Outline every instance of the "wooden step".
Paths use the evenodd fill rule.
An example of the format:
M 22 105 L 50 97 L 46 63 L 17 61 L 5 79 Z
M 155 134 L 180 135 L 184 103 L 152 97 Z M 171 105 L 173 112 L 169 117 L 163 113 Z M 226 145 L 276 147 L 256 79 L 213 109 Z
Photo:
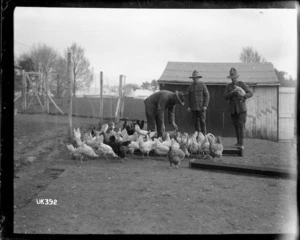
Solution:
M 297 176 L 296 172 L 294 172 L 288 169 L 282 169 L 266 167 L 250 166 L 240 165 L 236 164 L 218 163 L 213 162 L 210 160 L 193 159 L 189 161 L 189 167 L 192 168 L 215 171 L 222 171 L 232 173 L 244 174 L 255 175 L 266 176 L 264 177 L 286 178 L 296 180 Z
M 234 147 L 224 147 L 223 154 L 224 155 L 232 155 L 243 156 L 243 152 L 244 152 L 242 148 Z

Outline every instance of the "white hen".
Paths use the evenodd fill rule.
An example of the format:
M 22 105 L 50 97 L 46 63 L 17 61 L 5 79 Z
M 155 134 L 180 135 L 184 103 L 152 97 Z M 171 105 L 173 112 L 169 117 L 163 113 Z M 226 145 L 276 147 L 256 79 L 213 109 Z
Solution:
M 113 150 L 111 146 L 108 145 L 103 143 L 103 135 L 99 136 L 99 145 L 96 151 L 97 154 L 100 155 L 104 156 L 107 160 L 107 155 L 113 156 L 114 158 L 118 158 L 118 157 Z
M 169 151 L 169 147 L 161 143 L 158 139 L 154 139 L 155 144 L 154 146 L 154 150 L 157 155 L 162 156 L 167 156 Z
M 139 149 L 143 155 L 146 154 L 147 154 L 147 157 L 149 157 L 149 153 L 152 149 L 153 150 L 155 142 L 151 140 L 148 140 L 144 142 L 143 137 L 141 134 L 139 137 Z
M 91 147 L 87 146 L 85 143 L 81 143 L 83 144 L 77 148 L 73 148 L 75 147 L 71 144 L 67 145 L 68 150 L 69 150 L 73 157 L 77 158 L 76 159 L 80 158 L 81 163 L 83 158 L 93 158 L 98 157 L 98 156 Z
M 140 135 L 146 136 L 148 133 L 148 131 L 140 129 L 139 125 L 137 123 L 135 126 L 135 131 Z

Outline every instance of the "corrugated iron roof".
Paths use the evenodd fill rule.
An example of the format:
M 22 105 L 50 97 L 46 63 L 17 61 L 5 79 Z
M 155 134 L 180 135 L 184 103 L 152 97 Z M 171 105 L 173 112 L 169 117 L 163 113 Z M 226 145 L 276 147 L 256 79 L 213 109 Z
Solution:
M 197 70 L 202 77 L 201 80 L 202 81 L 209 84 L 225 84 L 231 81 L 228 77 L 230 68 L 233 67 L 237 69 L 239 75 L 239 79 L 247 83 L 251 84 L 278 85 L 279 83 L 274 70 L 272 63 L 220 63 L 188 62 L 168 62 L 166 67 L 162 75 L 158 81 L 158 83 L 179 84 L 192 83 L 192 79 L 189 78 L 194 70 Z

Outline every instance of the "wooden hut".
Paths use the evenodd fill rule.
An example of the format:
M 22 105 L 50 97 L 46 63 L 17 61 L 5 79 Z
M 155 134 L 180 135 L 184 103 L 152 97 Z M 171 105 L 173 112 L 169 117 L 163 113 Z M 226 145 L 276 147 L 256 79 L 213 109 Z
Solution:
M 235 133 L 233 128 L 228 109 L 229 103 L 222 97 L 226 86 L 231 80 L 227 78 L 231 67 L 236 68 L 240 76 L 239 79 L 245 82 L 253 89 L 254 95 L 252 98 L 246 100 L 248 111 L 246 126 L 246 137 L 278 141 L 278 108 L 279 82 L 275 74 L 272 63 L 214 63 L 192 62 L 168 62 L 158 82 L 160 89 L 173 91 L 177 90 L 186 91 L 188 87 L 193 81 L 189 78 L 195 69 L 204 77 L 199 80 L 205 82 L 210 94 L 210 101 L 207 112 L 207 132 L 226 137 L 234 137 Z M 192 120 L 191 113 L 186 111 L 186 107 L 176 107 L 176 120 L 180 131 L 192 132 L 195 131 Z

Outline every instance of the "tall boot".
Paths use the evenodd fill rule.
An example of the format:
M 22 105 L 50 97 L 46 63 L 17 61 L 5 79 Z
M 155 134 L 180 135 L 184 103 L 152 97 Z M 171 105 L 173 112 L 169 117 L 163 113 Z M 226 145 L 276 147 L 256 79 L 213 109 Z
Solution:
M 235 131 L 237 140 L 237 143 L 234 145 L 236 146 L 240 145 L 240 139 L 239 128 L 237 127 L 235 127 Z
M 244 147 L 244 124 L 240 124 L 242 125 L 239 125 L 239 144 L 243 149 Z

